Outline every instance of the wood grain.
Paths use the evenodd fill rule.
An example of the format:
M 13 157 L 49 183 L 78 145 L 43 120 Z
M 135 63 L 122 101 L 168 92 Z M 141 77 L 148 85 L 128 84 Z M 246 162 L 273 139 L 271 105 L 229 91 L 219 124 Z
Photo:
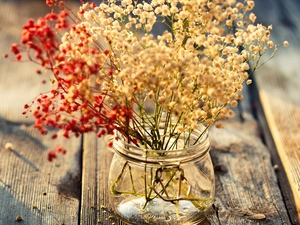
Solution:
M 298 16 L 300 12 L 300 2 L 288 0 L 283 2 L 277 1 L 265 1 L 265 4 L 270 4 L 270 8 L 264 16 L 261 11 L 257 10 L 257 14 L 258 18 L 263 18 L 262 22 L 266 23 L 273 24 L 273 36 L 275 41 L 280 44 L 285 40 L 288 40 L 290 44 L 288 48 L 280 48 L 278 53 L 275 58 L 268 63 L 256 73 L 256 79 L 259 98 L 263 111 L 260 111 L 260 118 L 265 131 L 265 135 L 268 140 L 268 145 L 273 152 L 274 162 L 281 166 L 286 176 L 285 178 L 281 171 L 279 183 L 282 188 L 287 207 L 292 208 L 289 210 L 291 219 L 294 224 L 300 224 L 300 122 L 300 67 L 299 63 L 300 57 L 299 53 L 300 33 L 300 26 Z M 263 3 L 258 3 L 260 8 Z M 289 192 L 292 191 L 292 196 Z
M 18 216 L 22 216 L 23 224 L 29 225 L 40 224 L 67 224 L 72 225 L 78 223 L 78 218 L 80 191 L 80 168 L 77 167 L 80 158 L 78 154 L 80 145 L 80 140 L 76 139 L 70 139 L 67 142 L 63 139 L 52 140 L 50 135 L 41 137 L 38 131 L 31 126 L 13 123 L 1 120 L 0 125 L 0 206 L 0 224 L 14 224 Z M 62 146 L 68 150 L 67 155 L 59 157 L 56 161 L 51 163 L 47 161 L 47 155 L 48 151 L 57 146 Z M 7 149 L 8 142 L 14 146 L 10 149 Z
M 282 79 L 278 71 L 273 71 L 270 67 L 267 73 L 265 70 L 260 72 L 261 77 L 257 80 L 259 88 L 259 94 L 261 102 L 263 106 L 264 114 L 273 139 L 279 156 L 289 182 L 293 195 L 293 200 L 295 203 L 298 216 L 296 215 L 291 215 L 292 219 L 297 221 L 295 217 L 298 217 L 298 222 L 300 218 L 300 173 L 300 138 L 299 134 L 300 120 L 300 106 L 290 101 L 292 100 L 288 96 L 289 92 L 298 91 L 297 97 L 300 94 L 299 89 L 289 85 L 289 91 L 284 90 L 281 88 L 276 88 L 276 94 L 274 90 L 271 91 L 266 89 L 266 86 L 271 85 L 275 86 L 274 82 L 278 82 L 278 78 Z M 266 81 L 268 81 L 268 85 L 266 85 Z M 283 93 L 277 93 L 281 91 Z M 284 184 L 282 186 L 284 189 Z
M 257 117 L 259 121 L 259 123 L 263 133 L 263 138 L 270 151 L 272 158 L 272 163 L 273 163 L 278 180 L 278 185 L 281 191 L 284 200 L 285 206 L 288 212 L 292 224 L 299 224 L 298 212 L 297 211 L 295 202 L 292 190 L 291 185 L 287 177 L 284 167 L 277 151 L 277 149 L 266 119 L 265 115 L 263 111 L 262 106 L 259 102 L 256 102 L 257 113 Z M 259 99 L 259 95 L 254 98 Z M 256 90 L 254 89 L 254 91 L 258 91 Z
M 247 119 L 242 123 L 237 120 L 226 121 L 224 129 L 212 129 L 210 135 L 212 142 L 212 149 L 211 154 L 215 166 L 216 180 L 216 205 L 219 211 L 220 224 L 268 224 L 273 225 L 290 224 L 288 216 L 277 184 L 277 180 L 272 166 L 269 152 L 263 144 L 259 136 L 259 131 L 256 121 Z M 213 222 L 217 222 L 214 217 Z
M 1 99 L 0 112 L 0 224 L 7 225 L 18 223 L 17 218 L 21 224 L 28 225 L 51 224 L 66 224 L 73 225 L 78 223 L 80 199 L 80 192 L 81 168 L 79 167 L 81 159 L 81 139 L 62 139 L 52 140 L 51 135 L 56 131 L 50 131 L 48 135 L 42 137 L 37 130 L 33 128 L 33 120 L 22 115 L 23 105 L 28 102 L 46 88 L 41 85 L 42 78 L 35 74 L 35 66 L 30 63 L 17 63 L 0 57 L 0 95 Z M 13 1 L 5 2 L 1 1 L 0 14 L 0 46 L 2 54 L 8 53 L 11 43 L 16 41 L 20 38 L 21 26 L 31 17 L 36 18 L 51 10 L 41 1 Z M 62 156 L 54 163 L 47 162 L 47 153 L 58 146 L 66 148 L 68 152 L 66 156 Z M 13 145 L 11 150 L 6 149 L 9 142 Z
M 82 197 L 80 223 L 82 225 L 90 225 L 98 223 L 105 225 L 112 224 L 112 223 L 119 224 L 126 224 L 121 221 L 111 212 L 111 208 L 109 204 L 109 189 L 107 184 L 110 165 L 113 154 L 112 149 L 107 148 L 107 142 L 106 140 L 110 137 L 106 137 L 102 139 L 97 138 L 97 136 L 93 134 L 88 134 L 84 136 L 83 145 L 84 152 L 83 153 Z

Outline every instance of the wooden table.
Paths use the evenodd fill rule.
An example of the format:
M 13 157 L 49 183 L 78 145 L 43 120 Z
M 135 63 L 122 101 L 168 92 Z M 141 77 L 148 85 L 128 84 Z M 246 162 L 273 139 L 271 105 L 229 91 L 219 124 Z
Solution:
M 286 39 L 291 43 L 289 48 L 279 50 L 279 54 L 256 74 L 256 83 L 247 90 L 247 98 L 243 101 L 236 118 L 226 121 L 224 129 L 211 129 L 212 148 L 211 153 L 215 167 L 216 181 L 216 208 L 203 224 L 231 225 L 250 224 L 267 224 L 271 225 L 292 224 L 299 224 L 300 212 L 300 87 L 299 60 L 300 23 L 298 19 L 300 4 L 292 0 L 266 0 L 257 2 L 257 15 L 264 24 L 274 24 L 274 40 L 279 43 Z M 22 224 L 26 225 L 55 224 L 59 225 L 92 224 L 123 224 L 110 211 L 108 203 L 108 189 L 106 183 L 112 152 L 107 149 L 105 141 L 91 134 L 69 140 L 59 139 L 52 141 L 51 135 L 41 136 L 32 126 L 33 120 L 22 115 L 22 105 L 30 101 L 39 93 L 43 91 L 42 78 L 31 73 L 35 70 L 31 64 L 19 64 L 0 58 L 0 94 L 1 98 L 0 111 L 0 225 Z M 3 55 L 9 52 L 10 43 L 19 41 L 21 25 L 30 17 L 36 18 L 49 10 L 41 1 L 35 2 L 34 1 L 0 1 L 0 48 Z M 46 160 L 47 152 L 59 145 L 64 146 L 68 151 L 67 155 L 51 163 Z M 13 145 L 11 150 L 7 149 L 7 142 Z

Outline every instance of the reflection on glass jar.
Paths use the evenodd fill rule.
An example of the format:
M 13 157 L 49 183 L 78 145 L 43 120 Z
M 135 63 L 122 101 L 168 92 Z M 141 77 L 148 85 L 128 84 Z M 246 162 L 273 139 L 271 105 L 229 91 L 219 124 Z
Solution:
M 132 224 L 197 224 L 204 219 L 208 210 L 211 206 L 214 198 L 214 174 L 213 167 L 209 153 L 210 143 L 209 138 L 206 132 L 198 144 L 179 149 L 167 150 L 158 150 L 146 149 L 126 143 L 124 138 L 117 133 L 118 138 L 115 138 L 113 144 L 115 152 L 111 165 L 109 177 L 110 197 L 110 202 L 111 206 L 117 215 L 122 219 Z M 196 140 L 201 134 L 201 130 L 195 130 L 192 134 L 191 140 Z M 184 141 L 184 138 L 176 140 L 180 147 L 180 141 Z

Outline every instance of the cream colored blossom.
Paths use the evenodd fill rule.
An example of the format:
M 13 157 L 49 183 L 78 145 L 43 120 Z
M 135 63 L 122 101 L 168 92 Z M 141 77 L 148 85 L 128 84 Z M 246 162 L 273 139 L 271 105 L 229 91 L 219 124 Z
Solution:
M 246 82 L 247 85 L 250 85 L 252 82 L 251 78 L 250 80 L 249 78 Z
M 253 9 L 255 4 L 254 5 L 254 1 L 250 1 L 248 0 L 247 3 L 247 10 L 252 10 Z
M 5 147 L 6 150 L 13 150 L 14 147 L 12 143 L 8 142 L 7 142 L 4 147 Z
M 93 95 L 101 93 L 108 93 L 107 101 L 111 104 L 128 105 L 135 103 L 136 107 L 135 116 L 140 117 L 147 115 L 143 107 L 146 102 L 165 113 L 169 113 L 182 119 L 175 131 L 182 132 L 190 128 L 195 129 L 199 122 L 208 125 L 233 113 L 225 107 L 229 106 L 236 107 L 241 96 L 242 83 L 250 84 L 248 77 L 248 71 L 253 73 L 264 61 L 261 56 L 272 47 L 276 52 L 275 44 L 270 40 L 271 26 L 266 27 L 261 24 L 255 24 L 256 16 L 253 12 L 246 12 L 252 10 L 254 6 L 254 1 L 237 2 L 236 0 L 213 1 L 201 0 L 174 0 L 168 1 L 162 0 L 142 1 L 138 3 L 131 0 L 116 0 L 101 4 L 94 9 L 90 9 L 87 3 L 80 8 L 85 10 L 84 15 L 80 15 L 80 21 L 73 30 L 63 35 L 60 49 L 65 57 L 84 60 L 88 66 L 99 65 L 97 72 L 92 77 L 87 77 L 83 83 L 69 90 L 68 100 L 72 102 L 72 94 L 78 90 L 81 95 L 93 102 Z M 153 35 L 153 27 L 164 22 L 171 28 Z M 146 119 L 156 118 L 150 113 Z M 218 122 L 217 127 L 223 127 Z M 287 47 L 288 42 L 282 44 Z

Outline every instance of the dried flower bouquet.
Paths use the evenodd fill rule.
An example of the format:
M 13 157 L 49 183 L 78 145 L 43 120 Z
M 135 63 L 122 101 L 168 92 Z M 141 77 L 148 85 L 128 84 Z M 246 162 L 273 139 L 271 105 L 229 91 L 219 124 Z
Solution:
M 125 142 L 140 148 L 156 150 L 161 154 L 161 150 L 168 151 L 180 148 L 185 148 L 198 143 L 213 124 L 222 128 L 221 120 L 232 114 L 230 107 L 236 107 L 242 96 L 243 83 L 251 84 L 250 75 L 273 56 L 277 48 L 270 38 L 272 27 L 255 23 L 256 17 L 252 11 L 255 1 L 217 0 L 106 0 L 97 5 L 93 3 L 83 3 L 76 14 L 67 8 L 62 0 L 46 0 L 47 5 L 61 9 L 58 13 L 54 11 L 36 20 L 31 19 L 23 26 L 21 43 L 12 45 L 11 49 L 17 60 L 23 61 L 26 55 L 31 62 L 40 64 L 47 72 L 48 80 L 52 86 L 49 92 L 41 94 L 34 102 L 25 105 L 25 113 L 31 112 L 35 118 L 35 126 L 45 135 L 48 126 L 63 130 L 63 135 L 68 138 L 72 132 L 77 136 L 87 132 L 95 132 L 99 137 L 117 132 L 124 137 Z M 196 139 L 192 134 L 201 125 L 205 127 Z M 262 61 L 262 56 L 271 48 L 271 55 Z M 166 30 L 153 32 L 162 23 Z M 50 152 L 49 161 L 56 157 L 56 152 Z M 108 142 L 111 147 L 113 142 Z
M 99 137 L 105 134 L 112 134 L 113 130 L 117 130 L 127 137 L 128 141 L 156 149 L 165 149 L 166 145 L 156 133 L 159 122 L 163 116 L 167 118 L 165 124 L 166 130 L 176 136 L 185 131 L 191 131 L 203 123 L 208 128 L 215 122 L 226 117 L 232 113 L 227 106 L 237 106 L 244 83 L 250 84 L 249 75 L 261 66 L 261 56 L 271 48 L 276 52 L 276 47 L 270 39 L 271 26 L 267 27 L 255 23 L 256 16 L 250 12 L 254 6 L 254 1 L 237 2 L 233 0 L 156 0 L 139 2 L 132 0 L 111 0 L 102 2 L 98 7 L 95 3 L 82 3 L 76 15 L 67 9 L 61 0 L 47 0 L 48 6 L 56 6 L 62 8 L 59 13 L 52 12 L 34 22 L 31 18 L 23 28 L 21 43 L 12 45 L 11 49 L 18 60 L 24 59 L 23 53 L 27 54 L 29 60 L 39 64 L 47 70 L 48 79 L 52 85 L 50 91 L 41 95 L 31 104 L 25 104 L 26 112 L 32 112 L 36 120 L 36 126 L 42 133 L 46 133 L 45 126 L 52 126 L 64 130 L 64 136 L 69 137 L 70 132 L 80 135 L 85 132 L 97 132 Z M 155 26 L 161 23 L 166 24 L 166 30 L 156 36 L 151 33 Z M 145 135 L 144 125 L 153 127 L 151 135 Z M 171 125 L 173 129 L 166 129 Z

